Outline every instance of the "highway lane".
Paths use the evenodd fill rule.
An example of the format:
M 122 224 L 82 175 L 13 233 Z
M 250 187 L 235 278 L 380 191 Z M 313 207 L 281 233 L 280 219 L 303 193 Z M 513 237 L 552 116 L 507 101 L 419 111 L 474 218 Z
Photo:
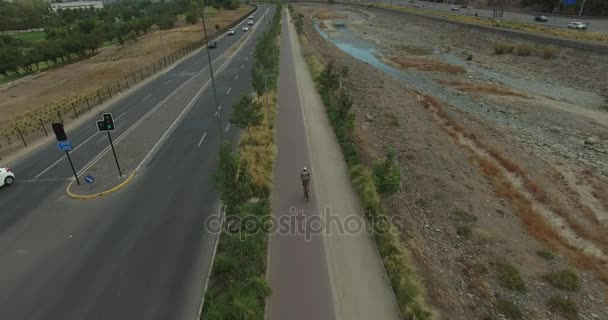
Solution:
M 4 226 L 0 235 L 0 319 L 66 319 L 195 319 L 197 312 L 216 237 L 203 229 L 205 217 L 217 214 L 218 198 L 213 186 L 219 135 L 214 117 L 215 109 L 209 87 L 154 156 L 143 167 L 136 179 L 125 190 L 107 197 L 88 201 L 69 200 L 64 194 L 65 181 L 41 181 L 18 184 L 0 191 L 3 208 L 19 212 L 20 218 L 15 221 L 2 220 L 6 210 L 0 210 L 0 220 Z M 217 78 L 218 97 L 222 106 L 222 118 L 226 126 L 230 108 L 239 98 L 239 92 L 251 92 L 250 71 L 253 61 L 251 53 L 256 39 L 262 32 L 258 29 Z M 239 131 L 224 127 L 224 138 L 236 143 Z M 19 202 L 5 202 L 3 198 L 12 198 L 14 193 L 22 194 Z M 206 133 L 204 141 L 198 147 L 201 137 Z
M 103 112 L 112 112 L 116 118 L 117 130 L 113 135 L 119 135 L 153 108 L 159 104 L 162 100 L 195 75 L 200 71 L 208 75 L 206 47 L 171 67 L 169 71 L 146 83 L 110 104 Z M 27 157 L 16 162 L 8 164 L 18 175 L 18 181 L 37 179 L 58 179 L 71 177 L 72 173 L 68 163 L 63 152 L 59 151 L 54 143 L 49 143 L 34 151 Z M 76 149 L 71 154 L 77 170 L 87 163 L 107 146 L 107 139 L 100 142 L 94 120 L 68 131 L 68 137 Z M 212 60 L 216 60 L 231 46 L 245 36 L 247 32 L 242 32 L 241 28 L 247 24 L 246 19 L 239 23 L 236 34 L 232 36 L 225 35 L 218 40 L 218 48 L 211 50 Z M 260 15 L 264 10 L 256 10 L 256 14 Z
M 549 20 L 545 23 L 535 22 L 534 20 L 535 14 L 529 13 L 509 11 L 505 10 L 503 15 L 503 19 L 508 20 L 531 23 L 562 28 L 566 28 L 569 23 L 573 21 L 580 21 L 585 23 L 589 23 L 589 31 L 608 33 L 608 19 L 600 18 L 594 18 L 571 16 L 555 16 L 549 13 L 545 13 Z M 468 15 L 472 16 L 476 13 L 481 17 L 492 18 L 493 14 L 493 10 L 488 9 L 470 8 L 460 8 L 458 12 L 451 11 L 452 5 L 441 3 L 436 3 L 425 1 L 414 1 L 414 4 L 410 1 L 397 1 L 383 0 L 384 2 L 402 5 L 412 7 L 416 5 L 420 7 L 439 11 L 448 12 L 452 14 Z

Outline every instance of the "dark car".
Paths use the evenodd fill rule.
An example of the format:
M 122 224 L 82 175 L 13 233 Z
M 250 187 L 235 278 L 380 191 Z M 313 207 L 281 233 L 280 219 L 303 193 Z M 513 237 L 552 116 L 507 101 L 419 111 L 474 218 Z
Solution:
M 548 18 L 546 16 L 542 15 L 537 15 L 536 17 L 535 15 L 534 21 L 537 22 L 547 22 L 548 20 Z
M 212 49 L 217 47 L 217 45 L 216 41 L 212 41 L 208 44 L 208 48 Z

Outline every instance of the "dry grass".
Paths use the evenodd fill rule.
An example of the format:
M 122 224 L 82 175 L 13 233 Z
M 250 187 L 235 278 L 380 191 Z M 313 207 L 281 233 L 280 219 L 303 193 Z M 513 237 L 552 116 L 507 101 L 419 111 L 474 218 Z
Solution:
M 516 48 L 515 52 L 517 56 L 530 56 L 532 53 L 534 49 L 533 45 L 532 45 L 528 43 L 520 43 Z
M 556 57 L 559 52 L 559 50 L 558 48 L 553 46 L 547 45 L 548 46 L 544 46 L 542 50 L 542 57 L 545 59 L 552 59 Z
M 481 93 L 490 95 L 501 96 L 513 96 L 523 98 L 527 98 L 526 94 L 519 93 L 507 88 L 494 84 L 485 84 L 466 81 L 458 79 L 452 80 L 445 80 L 437 80 L 438 83 L 445 85 L 453 86 L 460 90 L 468 92 L 477 93 Z
M 51 70 L 21 81 L 17 84 L 0 91 L 0 111 L 5 124 L 0 123 L 0 135 L 9 134 L 15 129 L 6 125 L 8 123 L 17 123 L 22 128 L 29 131 L 39 129 L 38 119 L 57 121 L 56 110 L 67 113 L 71 110 L 71 103 L 74 102 L 78 108 L 86 108 L 85 97 L 97 101 L 96 90 L 109 84 L 113 85 L 113 94 L 119 92 L 115 81 L 121 78 L 125 87 L 124 77 L 129 76 L 141 69 L 161 59 L 163 55 L 159 35 L 163 33 L 163 42 L 166 54 L 170 54 L 190 43 L 200 40 L 202 24 L 192 26 L 149 33 L 133 42 L 129 42 L 124 45 L 107 48 L 98 55 L 86 60 Z M 216 23 L 222 28 L 247 13 L 251 7 L 243 6 L 236 11 L 222 10 L 210 17 L 208 24 L 214 32 Z M 102 94 L 108 94 L 106 89 Z M 148 72 L 144 71 L 146 77 Z
M 277 152 L 274 142 L 274 124 L 276 119 L 277 107 L 276 99 L 277 99 L 276 93 L 270 92 L 260 98 L 260 102 L 268 101 L 268 104 L 264 106 L 264 119 L 261 125 L 253 127 L 243 132 L 240 144 L 240 152 L 241 158 L 247 162 L 252 179 L 253 184 L 256 188 L 264 190 L 271 190 L 272 184 L 272 175 L 273 165 Z
M 389 61 L 398 66 L 405 69 L 415 69 L 420 71 L 437 72 L 442 72 L 456 74 L 465 73 L 466 69 L 461 66 L 457 66 L 443 62 L 429 59 L 417 58 L 395 57 L 390 57 Z
M 315 16 L 320 20 L 329 20 L 346 19 L 347 17 L 346 15 L 342 14 L 337 14 L 329 11 L 321 10 L 313 10 L 312 13 Z
M 535 208 L 534 204 L 519 190 L 504 173 L 508 172 L 519 175 L 522 179 L 524 188 L 536 201 L 549 204 L 552 211 L 564 218 L 573 231 L 582 237 L 603 245 L 607 242 L 597 232 L 586 229 L 570 215 L 565 213 L 557 201 L 550 198 L 542 188 L 528 177 L 519 164 L 504 155 L 502 151 L 495 148 L 489 148 L 473 134 L 467 132 L 459 126 L 455 125 L 453 120 L 447 114 L 438 100 L 431 96 L 419 94 L 418 99 L 426 109 L 434 113 L 440 118 L 444 128 L 450 136 L 454 137 L 457 142 L 461 136 L 470 138 L 478 147 L 488 153 L 492 158 L 484 157 L 475 152 L 467 146 L 471 152 L 469 158 L 472 162 L 476 162 L 482 172 L 490 181 L 497 195 L 509 201 L 528 232 L 554 250 L 560 250 L 575 263 L 583 268 L 593 270 L 601 281 L 608 282 L 608 270 L 605 269 L 601 260 L 594 256 L 583 252 L 569 243 Z M 453 129 L 457 127 L 460 131 Z

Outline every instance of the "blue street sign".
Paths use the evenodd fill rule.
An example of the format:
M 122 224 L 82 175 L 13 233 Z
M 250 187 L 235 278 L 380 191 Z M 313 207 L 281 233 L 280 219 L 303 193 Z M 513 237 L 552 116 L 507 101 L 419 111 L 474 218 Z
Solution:
M 577 1 L 575 0 L 563 0 L 565 5 L 575 5 Z
M 59 150 L 64 151 L 70 151 L 72 150 L 72 146 L 70 142 L 68 141 L 58 141 L 57 145 L 58 145 Z
M 85 177 L 85 182 L 90 183 L 88 184 L 92 184 L 95 180 L 93 176 L 89 175 Z

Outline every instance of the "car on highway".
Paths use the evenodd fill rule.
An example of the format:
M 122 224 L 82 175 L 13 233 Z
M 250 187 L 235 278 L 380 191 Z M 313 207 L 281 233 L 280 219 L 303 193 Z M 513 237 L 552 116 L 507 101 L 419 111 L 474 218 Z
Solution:
M 534 21 L 537 22 L 547 22 L 548 20 L 548 18 L 546 16 L 542 15 L 537 15 L 536 17 L 535 15 Z
M 248 21 L 248 25 L 253 25 L 254 23 L 253 19 L 249 19 Z
M 15 176 L 13 172 L 8 168 L 0 168 L 0 187 L 5 185 L 7 186 L 12 184 L 15 180 Z
M 243 27 L 242 31 L 245 32 L 249 30 L 249 28 L 247 27 Z
M 568 24 L 568 28 L 573 29 L 585 30 L 587 29 L 587 25 L 581 22 L 571 22 Z
M 460 9 L 460 7 L 455 5 L 454 4 L 451 8 L 451 11 L 459 11 Z
M 216 48 L 217 46 L 217 42 L 215 41 L 211 41 L 210 43 L 209 41 L 208 48 L 211 49 Z
M 229 35 L 234 35 L 235 34 L 235 30 L 236 29 L 233 28 L 229 29 L 228 34 Z

